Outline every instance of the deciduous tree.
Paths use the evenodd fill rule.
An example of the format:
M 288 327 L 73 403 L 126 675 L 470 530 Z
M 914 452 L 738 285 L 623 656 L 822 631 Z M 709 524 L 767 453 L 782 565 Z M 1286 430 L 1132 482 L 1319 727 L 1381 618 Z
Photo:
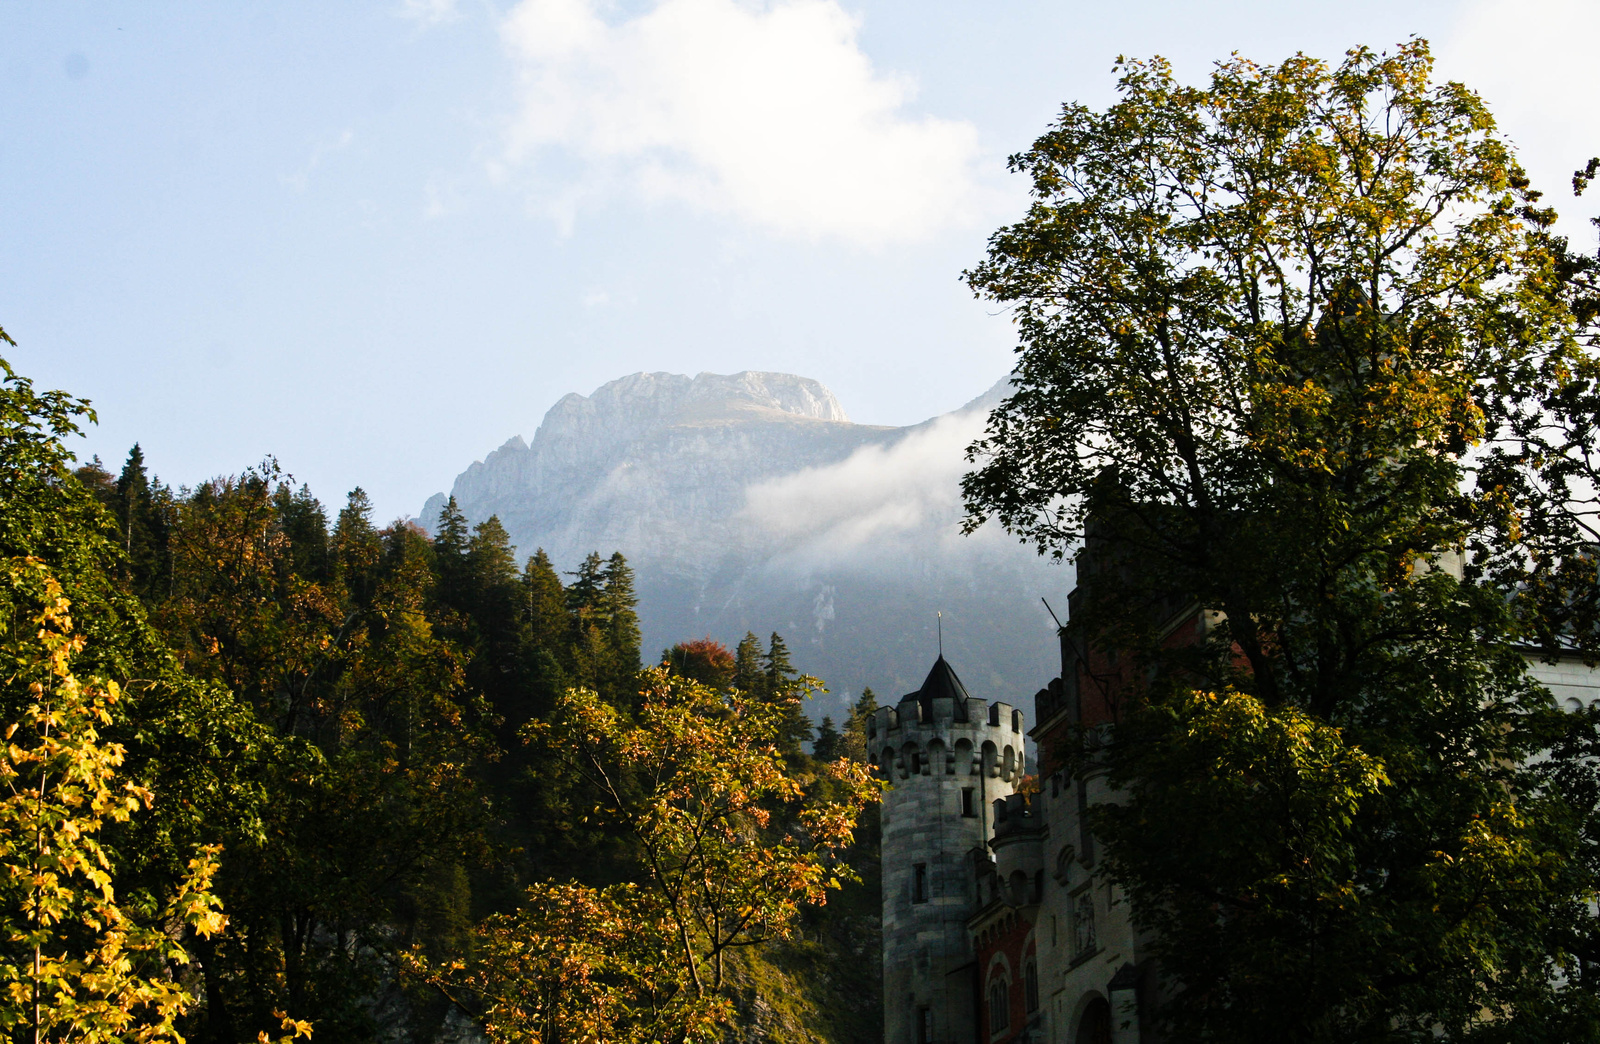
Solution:
M 38 559 L 9 559 L 0 564 L 0 579 L 8 588 L 3 650 L 8 725 L 0 758 L 0 1017 L 0 1026 L 13 1040 L 106 1042 L 180 1040 L 174 1023 L 195 1000 L 183 973 L 191 955 L 177 939 L 190 931 L 209 938 L 226 923 L 210 884 L 217 869 L 215 846 L 196 852 L 157 912 L 118 900 L 112 857 L 101 836 L 107 825 L 126 822 L 155 801 L 153 792 L 122 775 L 125 748 L 101 736 L 122 701 L 122 689 L 114 682 L 78 679 L 71 666 L 85 643 L 74 627 L 61 586 Z
M 1546 611 L 1577 597 L 1593 556 L 1575 540 L 1540 542 L 1537 521 L 1563 512 L 1530 435 L 1550 389 L 1593 366 L 1579 350 L 1550 221 L 1480 99 L 1461 84 L 1434 82 L 1426 43 L 1413 39 L 1389 55 L 1358 48 L 1335 67 L 1300 55 L 1270 67 L 1235 58 L 1218 65 L 1207 87 L 1180 85 L 1164 62 L 1122 62 L 1118 101 L 1101 113 L 1077 104 L 1011 166 L 1031 178 L 1034 200 L 1026 219 L 998 231 L 969 285 L 1012 310 L 1021 335 L 1012 390 L 969 453 L 977 467 L 963 482 L 972 527 L 993 516 L 1044 552 L 1067 556 L 1085 545 L 1077 629 L 1125 657 L 1120 683 L 1085 692 L 1116 723 L 1112 738 L 1088 729 L 1068 755 L 1078 771 L 1108 771 L 1124 801 L 1096 810 L 1106 873 L 1125 889 L 1173 987 L 1163 1017 L 1180 1039 L 1254 1041 L 1593 1039 L 1600 1029 L 1593 965 L 1593 794 L 1551 773 L 1549 755 L 1593 723 L 1560 714 L 1527 675 L 1519 643 L 1594 647 L 1593 618 Z M 1213 625 L 1200 644 L 1175 650 L 1161 629 L 1186 602 Z
M 626 825 L 642 854 L 643 880 L 637 885 L 598 890 L 577 885 L 533 888 L 522 913 L 493 920 L 480 930 L 484 961 L 424 969 L 436 983 L 480 997 L 486 1022 L 501 1040 L 707 1040 L 729 1011 L 723 962 L 728 950 L 787 937 L 805 905 L 817 905 L 852 872 L 835 855 L 850 844 L 858 815 L 879 787 L 861 765 L 843 759 L 826 767 L 827 785 L 809 787 L 792 773 L 781 747 L 786 722 L 781 709 L 733 690 L 719 691 L 659 668 L 645 672 L 637 719 L 588 690 L 570 690 L 550 721 L 531 726 L 528 737 L 552 763 L 584 780 L 598 815 Z

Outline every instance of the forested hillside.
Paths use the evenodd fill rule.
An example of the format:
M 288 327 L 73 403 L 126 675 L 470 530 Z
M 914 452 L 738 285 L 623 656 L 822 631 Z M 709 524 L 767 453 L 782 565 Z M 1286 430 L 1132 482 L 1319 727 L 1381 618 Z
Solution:
M 525 905 L 549 886 L 651 895 L 656 849 L 637 812 L 653 794 L 618 748 L 596 756 L 623 781 L 610 811 L 575 760 L 589 735 L 579 730 L 565 747 L 548 742 L 563 700 L 589 700 L 632 736 L 647 736 L 660 706 L 683 706 L 709 720 L 773 722 L 743 750 L 705 750 L 770 769 L 762 807 L 743 810 L 748 835 L 764 844 L 798 833 L 812 795 L 833 786 L 817 808 L 843 809 L 828 761 L 859 745 L 860 715 L 821 736 L 817 759 L 799 702 L 812 682 L 796 675 L 781 637 L 749 638 L 733 653 L 701 644 L 672 651 L 666 669 L 644 673 L 632 572 L 621 553 L 556 564 L 540 550 L 519 564 L 497 519 L 470 526 L 451 502 L 430 536 L 413 524 L 378 525 L 360 488 L 333 512 L 273 461 L 184 488 L 154 478 L 137 445 L 115 474 L 97 460 L 75 467 L 64 443 L 92 413 L 64 393 L 39 394 L 7 369 L 0 447 L 0 555 L 11 570 L 3 611 L 18 663 L 27 661 L 33 619 L 61 632 L 42 684 L 14 671 L 0 711 L 14 723 L 74 677 L 103 679 L 114 698 L 83 749 L 104 750 L 104 775 L 147 797 L 96 830 L 107 878 L 130 920 L 170 936 L 170 954 L 146 959 L 150 974 L 179 984 L 190 1000 L 168 1006 L 188 1039 L 225 1044 L 309 1028 L 318 1041 L 463 1039 L 492 1005 L 484 990 L 450 990 L 448 968 L 468 968 L 493 949 L 492 918 L 529 916 Z M 798 902 L 779 895 L 761 930 L 727 935 L 742 951 L 715 995 L 732 1003 L 736 1022 L 765 1039 L 870 1040 L 877 1028 L 876 837 L 870 808 L 852 841 L 848 821 L 791 860 L 819 877 Z M 183 919 L 161 904 L 170 892 L 227 920 Z M 116 1009 L 134 1025 L 152 1019 L 150 1004 L 125 998 Z M 798 990 L 786 976 L 813 965 L 833 970 Z M 6 914 L 45 932 L 21 899 Z M 683 790 L 672 807 L 694 808 L 701 798 Z M 730 865 L 762 848 L 730 849 Z M 727 660 L 724 674 L 693 666 Z

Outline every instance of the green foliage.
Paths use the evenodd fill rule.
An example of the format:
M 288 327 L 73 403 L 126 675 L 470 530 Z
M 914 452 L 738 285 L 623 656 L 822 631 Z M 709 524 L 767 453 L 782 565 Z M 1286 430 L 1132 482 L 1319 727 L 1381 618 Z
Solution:
M 588 781 L 516 738 L 527 727 L 559 720 L 557 701 L 576 681 L 600 693 L 594 706 L 628 729 L 667 721 L 641 705 L 634 579 L 623 557 L 588 556 L 568 587 L 542 550 L 519 573 L 504 529 L 494 518 L 472 527 L 452 502 L 433 537 L 408 522 L 377 529 L 368 497 L 357 488 L 334 518 L 271 459 L 242 473 L 175 490 L 154 479 L 137 447 L 115 478 L 96 462 L 75 469 L 64 443 L 92 413 L 63 392 L 40 393 L 8 370 L 0 388 L 0 557 L 56 578 L 57 641 L 84 674 L 129 679 L 120 687 L 44 668 L 34 638 L 37 592 L 25 584 L 0 585 L 14 677 L 0 692 L 0 719 L 17 723 L 4 759 L 19 798 L 0 802 L 0 852 L 17 872 L 0 892 L 15 932 L 0 954 L 9 969 L 7 1026 L 32 1025 L 19 1000 L 38 982 L 45 1039 L 177 1039 L 223 1043 L 317 1032 L 318 1041 L 369 1040 L 382 1033 L 428 1036 L 445 1013 L 441 997 L 397 980 L 403 953 L 441 968 L 471 956 L 502 979 L 517 974 L 567 983 L 566 1008 L 508 995 L 504 1027 L 528 1012 L 556 1011 L 563 1027 L 592 1017 L 602 1040 L 665 1017 L 680 1030 L 725 1009 L 718 997 L 696 993 L 683 963 L 658 959 L 683 950 L 644 860 L 649 849 L 624 814 L 595 810 Z M 809 806 L 763 775 L 735 815 L 801 847 L 794 872 L 747 885 L 769 891 L 753 928 L 778 937 L 837 866 L 821 854 L 840 825 L 824 813 L 851 793 L 850 777 L 783 760 L 788 775 L 818 793 Z M 807 690 L 777 645 L 757 652 L 761 723 L 781 722 Z M 609 993 L 590 995 L 579 981 L 559 978 L 586 961 Z M 638 800 L 640 773 L 625 768 L 618 793 Z M 630 1004 L 654 992 L 667 1000 L 653 1016 Z M 26 691 L 28 678 L 46 679 L 47 702 Z M 681 722 L 680 740 L 719 738 Z M 28 903 L 56 921 L 28 922 Z
M 969 281 L 975 292 L 1013 307 L 1021 338 L 1012 394 L 993 415 L 963 485 L 972 527 L 991 517 L 1051 554 L 1081 549 L 1073 632 L 1121 662 L 1082 681 L 1087 724 L 1063 755 L 1078 773 L 1108 773 L 1122 803 L 1096 810 L 1107 874 L 1124 888 L 1173 988 L 1161 1017 L 1181 1040 L 1540 1039 L 1560 1011 L 1565 1040 L 1600 1035 L 1592 966 L 1595 805 L 1576 736 L 1593 724 L 1559 714 L 1526 674 L 1518 643 L 1595 648 L 1592 539 L 1557 481 L 1550 453 L 1583 410 L 1548 408 L 1595 364 L 1582 351 L 1563 282 L 1563 248 L 1480 99 L 1458 83 L 1434 84 L 1426 43 L 1414 39 L 1389 56 L 1358 48 L 1335 68 L 1301 55 L 1275 66 L 1221 62 L 1206 88 L 1179 85 L 1164 62 L 1123 62 L 1119 101 L 1102 113 L 1075 106 L 1011 166 L 1031 176 L 1035 200 L 1026 219 L 999 231 Z M 1197 643 L 1173 642 L 1172 624 L 1198 621 Z
M 586 782 L 587 813 L 625 825 L 642 855 L 640 883 L 599 889 L 576 884 L 533 887 L 520 914 L 490 919 L 479 930 L 478 960 L 442 965 L 415 957 L 415 968 L 468 1005 L 475 997 L 496 1040 L 710 1040 L 729 1016 L 727 952 L 792 936 L 804 905 L 819 905 L 852 874 L 835 856 L 851 844 L 860 810 L 879 790 L 862 765 L 842 760 L 826 767 L 827 785 L 794 776 L 781 746 L 787 723 L 781 706 L 731 690 L 719 691 L 663 669 L 646 670 L 637 719 L 592 692 L 574 688 L 561 698 L 550 721 L 531 724 L 527 737 L 546 759 Z
M 572 1044 L 682 1044 L 687 1041 L 716 1039 L 712 1032 L 723 1013 L 718 1005 L 706 1004 L 684 988 L 677 965 L 664 957 L 673 947 L 669 927 L 649 894 L 628 883 L 597 890 L 576 884 L 544 884 L 529 888 L 524 906 L 512 913 L 491 916 L 479 927 L 472 962 L 458 960 L 436 967 L 417 955 L 407 955 L 407 965 L 466 1010 L 477 1012 L 491 1040 Z
M 101 737 L 123 695 L 116 682 L 79 681 L 71 662 L 83 651 L 83 635 L 75 634 L 61 586 L 37 559 L 8 559 L 2 564 L 9 594 L 4 646 L 6 705 L 13 708 L 0 755 L 0 866 L 0 978 L 0 1027 L 15 1039 L 99 1042 L 181 1040 L 173 1023 L 195 1000 L 171 971 L 190 963 L 190 955 L 173 937 L 188 931 L 211 937 L 226 923 L 210 884 L 217 869 L 215 845 L 195 853 L 158 911 L 118 902 L 112 850 L 100 841 L 109 824 L 125 823 L 155 800 L 151 791 L 129 780 L 116 781 L 125 759 L 124 747 Z
M 258 831 L 263 788 L 257 773 L 271 746 L 271 736 L 229 692 L 183 676 L 128 586 L 138 581 L 115 537 L 126 531 L 96 496 L 115 489 L 106 476 L 85 487 L 69 469 L 71 455 L 65 444 L 92 415 L 87 405 L 61 392 L 38 393 L 0 361 L 6 377 L 0 384 L 0 558 L 38 562 L 73 608 L 73 633 L 83 641 L 74 661 L 77 675 L 123 679 L 121 712 L 101 731 L 106 741 L 124 748 L 123 773 L 161 796 L 151 811 L 123 822 L 104 821 L 98 837 L 114 869 L 113 882 L 125 908 L 159 911 L 174 882 L 183 878 L 196 850 Z M 0 610 L 14 622 L 28 617 L 27 598 L 15 589 L 0 590 Z M 0 692 L 4 714 L 20 722 L 28 706 L 19 690 Z M 194 937 L 185 943 L 197 956 L 216 940 Z

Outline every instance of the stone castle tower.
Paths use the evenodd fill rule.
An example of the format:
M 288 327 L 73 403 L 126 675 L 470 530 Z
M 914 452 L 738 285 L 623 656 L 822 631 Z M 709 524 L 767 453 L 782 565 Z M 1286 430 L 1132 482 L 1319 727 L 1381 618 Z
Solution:
M 904 696 L 895 708 L 881 707 L 869 724 L 868 747 L 873 766 L 891 785 L 882 805 L 882 908 L 885 1044 L 976 1044 L 978 971 L 967 922 L 977 905 L 976 882 L 991 857 L 988 852 L 993 804 L 1009 796 L 1023 773 L 1024 735 L 1021 712 L 1004 703 L 972 698 L 941 654 L 919 691 Z

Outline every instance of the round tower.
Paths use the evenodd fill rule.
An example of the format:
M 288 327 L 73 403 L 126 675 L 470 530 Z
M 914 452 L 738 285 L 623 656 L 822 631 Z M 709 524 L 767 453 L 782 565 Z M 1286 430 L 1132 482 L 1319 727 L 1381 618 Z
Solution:
M 987 862 L 992 802 L 1010 795 L 1023 772 L 1024 736 L 1022 713 L 1006 703 L 970 698 L 953 669 L 940 655 L 919 691 L 904 696 L 895 708 L 881 707 L 869 722 L 868 751 L 876 772 L 891 784 L 882 804 L 882 919 L 885 1044 L 977 1044 L 973 955 L 965 922 L 975 910 L 978 859 Z

